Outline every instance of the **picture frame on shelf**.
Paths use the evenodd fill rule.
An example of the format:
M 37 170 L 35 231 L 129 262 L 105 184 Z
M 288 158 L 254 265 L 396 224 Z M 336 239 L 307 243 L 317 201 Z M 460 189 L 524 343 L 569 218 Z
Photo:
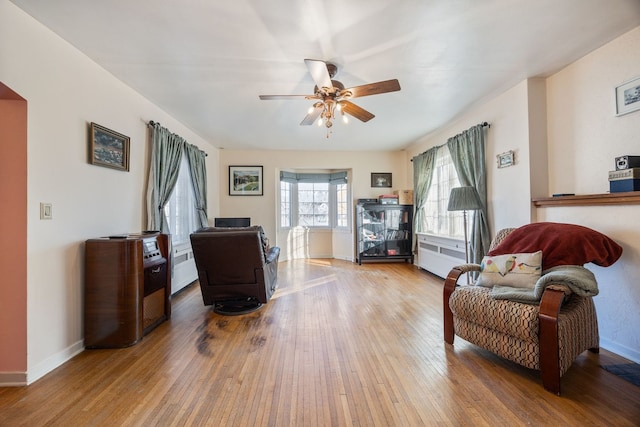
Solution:
M 234 165 L 229 167 L 229 196 L 263 196 L 263 166 L 240 166 Z
M 371 188 L 392 188 L 392 173 L 371 173 Z
M 89 163 L 94 165 L 101 166 L 129 172 L 130 148 L 130 138 L 124 135 L 93 122 L 90 125 L 90 132 Z
M 509 167 L 514 165 L 515 161 L 514 151 L 511 150 L 497 155 L 497 166 L 498 168 L 502 168 Z
M 615 98 L 616 116 L 621 116 L 635 111 L 640 110 L 640 76 L 623 83 L 615 88 Z

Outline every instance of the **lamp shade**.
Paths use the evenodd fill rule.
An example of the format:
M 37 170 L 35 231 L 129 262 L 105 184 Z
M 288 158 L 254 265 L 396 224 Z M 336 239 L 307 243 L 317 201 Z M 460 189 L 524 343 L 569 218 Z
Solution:
M 482 205 L 477 190 L 471 186 L 464 186 L 451 189 L 448 206 L 448 211 L 457 211 L 476 210 L 481 209 Z

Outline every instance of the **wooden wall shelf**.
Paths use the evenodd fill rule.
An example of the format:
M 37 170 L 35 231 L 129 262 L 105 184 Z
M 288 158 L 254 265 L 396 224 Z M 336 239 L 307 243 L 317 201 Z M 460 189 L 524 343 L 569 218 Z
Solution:
M 552 197 L 532 198 L 532 203 L 537 207 L 568 206 L 585 206 L 608 205 L 640 204 L 640 191 L 635 191 L 631 192 L 611 193 L 567 196 Z

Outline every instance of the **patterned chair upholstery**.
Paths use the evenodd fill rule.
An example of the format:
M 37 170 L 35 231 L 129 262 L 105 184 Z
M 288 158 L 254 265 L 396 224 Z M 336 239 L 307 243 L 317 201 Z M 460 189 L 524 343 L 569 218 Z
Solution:
M 560 378 L 569 368 L 577 356 L 586 350 L 597 353 L 599 349 L 599 339 L 596 312 L 592 297 L 579 297 L 563 285 L 552 285 L 546 288 L 539 305 L 525 304 L 513 301 L 493 299 L 490 295 L 492 289 L 478 286 L 457 285 L 458 278 L 465 272 L 480 271 L 480 265 L 467 264 L 453 268 L 445 280 L 443 297 L 444 309 L 444 338 L 447 343 L 453 344 L 455 335 L 505 358 L 528 368 L 540 370 L 544 389 L 560 395 Z M 492 249 L 514 229 L 500 230 L 491 245 Z

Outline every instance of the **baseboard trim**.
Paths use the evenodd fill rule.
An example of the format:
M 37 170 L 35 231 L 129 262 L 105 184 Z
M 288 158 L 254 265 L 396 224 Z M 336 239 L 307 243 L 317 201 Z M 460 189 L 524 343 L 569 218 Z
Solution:
M 31 384 L 63 364 L 84 350 L 83 340 L 80 340 L 63 350 L 51 356 L 27 371 L 27 385 Z
M 0 387 L 19 387 L 27 385 L 27 372 L 0 372 Z
M 600 339 L 600 346 L 605 349 L 609 351 L 632 361 L 636 363 L 640 363 L 640 353 L 637 351 L 624 346 L 614 342 L 601 338 Z

